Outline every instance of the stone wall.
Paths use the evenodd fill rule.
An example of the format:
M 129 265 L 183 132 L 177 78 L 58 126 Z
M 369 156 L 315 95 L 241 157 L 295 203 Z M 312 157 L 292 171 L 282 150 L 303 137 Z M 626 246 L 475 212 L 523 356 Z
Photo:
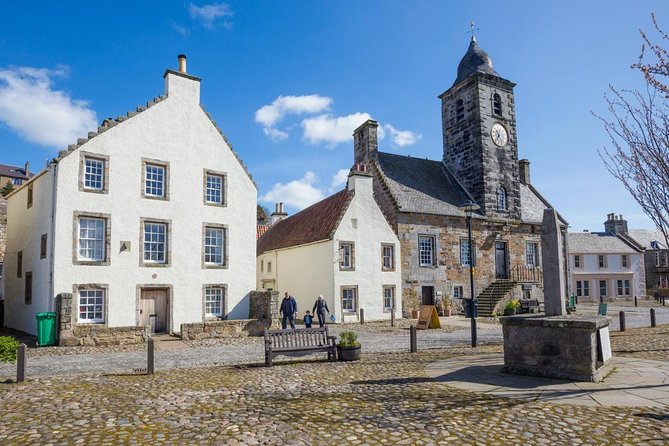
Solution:
M 200 323 L 195 323 L 181 324 L 181 338 L 184 340 L 196 340 L 216 338 L 228 338 L 252 336 L 262 336 L 265 328 L 273 328 L 273 319 L 250 319 L 248 320 L 211 321 Z M 279 321 L 276 318 L 274 322 Z
M 150 334 L 150 326 L 109 327 L 103 324 L 75 324 L 75 316 L 72 312 L 72 294 L 66 293 L 57 295 L 57 334 L 59 346 L 76 346 L 80 345 L 95 346 L 124 345 L 142 343 L 146 341 Z

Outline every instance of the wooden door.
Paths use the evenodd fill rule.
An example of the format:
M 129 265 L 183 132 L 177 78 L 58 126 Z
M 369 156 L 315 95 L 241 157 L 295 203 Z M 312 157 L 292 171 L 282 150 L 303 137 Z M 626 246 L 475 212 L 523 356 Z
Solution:
M 508 279 L 507 262 L 507 246 L 506 242 L 495 242 L 495 255 L 496 277 L 498 279 Z
M 434 287 L 432 286 L 423 286 L 422 289 L 422 305 L 434 305 Z
M 167 290 L 163 289 L 142 289 L 140 300 L 140 325 L 151 325 L 151 333 L 165 333 L 167 330 L 167 321 L 168 307 Z

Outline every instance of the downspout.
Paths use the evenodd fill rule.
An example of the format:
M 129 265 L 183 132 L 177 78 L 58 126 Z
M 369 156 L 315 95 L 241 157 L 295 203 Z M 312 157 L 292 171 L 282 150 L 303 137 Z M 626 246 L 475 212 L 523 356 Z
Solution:
M 53 163 L 52 186 L 51 215 L 50 232 L 50 249 L 49 272 L 49 306 L 48 304 L 49 311 L 55 311 L 55 297 L 54 274 L 55 258 L 54 253 L 56 236 L 55 231 L 56 227 L 55 222 L 55 216 L 57 193 L 56 194 L 58 167 L 58 163 Z

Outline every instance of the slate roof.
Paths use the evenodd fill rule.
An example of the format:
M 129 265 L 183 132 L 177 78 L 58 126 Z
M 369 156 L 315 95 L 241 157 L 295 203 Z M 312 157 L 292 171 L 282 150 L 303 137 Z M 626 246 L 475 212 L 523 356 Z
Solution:
M 14 166 L 10 165 L 0 164 L 0 176 L 5 177 L 13 178 L 17 178 L 25 180 L 29 179 L 33 175 L 26 175 L 25 167 Z
M 667 249 L 666 242 L 664 237 L 661 231 L 656 229 L 635 229 L 631 230 L 628 230 L 628 235 L 646 249 L 658 249 L 656 248 L 652 248 L 652 242 L 657 242 L 659 246 L 659 249 Z
M 637 253 L 642 251 L 632 247 L 621 238 L 612 233 L 604 232 L 579 232 L 577 233 L 569 233 L 569 253 L 590 254 L 617 253 Z
M 455 85 L 466 79 L 474 73 L 479 72 L 500 77 L 494 69 L 492 61 L 488 54 L 479 46 L 475 39 L 472 39 L 468 49 L 458 65 L 457 77 L 453 85 Z
M 257 254 L 261 254 L 268 251 L 296 246 L 327 240 L 332 238 L 337 227 L 353 196 L 353 192 L 345 189 L 297 213 L 274 224 L 263 236 L 258 239 Z

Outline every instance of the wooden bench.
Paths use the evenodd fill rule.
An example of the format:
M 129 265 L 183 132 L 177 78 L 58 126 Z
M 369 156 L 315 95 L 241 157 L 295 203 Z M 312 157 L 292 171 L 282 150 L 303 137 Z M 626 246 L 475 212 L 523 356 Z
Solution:
M 328 326 L 324 327 L 280 330 L 269 330 L 265 329 L 264 333 L 265 345 L 265 365 L 271 368 L 273 358 L 278 355 L 286 355 L 290 356 L 294 354 L 316 352 L 328 352 L 328 360 L 336 360 L 336 337 L 328 335 Z
M 537 299 L 521 299 L 520 302 L 521 314 L 530 313 L 537 313 L 542 311 L 541 304 Z

